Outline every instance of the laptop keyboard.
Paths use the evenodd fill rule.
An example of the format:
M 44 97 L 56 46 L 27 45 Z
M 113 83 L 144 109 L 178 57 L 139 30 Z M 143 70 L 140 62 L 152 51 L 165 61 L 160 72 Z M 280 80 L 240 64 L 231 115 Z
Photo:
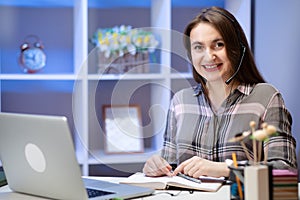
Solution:
M 90 198 L 101 196 L 112 194 L 115 194 L 112 192 L 104 191 L 100 190 L 90 189 L 91 188 L 86 188 L 89 199 Z

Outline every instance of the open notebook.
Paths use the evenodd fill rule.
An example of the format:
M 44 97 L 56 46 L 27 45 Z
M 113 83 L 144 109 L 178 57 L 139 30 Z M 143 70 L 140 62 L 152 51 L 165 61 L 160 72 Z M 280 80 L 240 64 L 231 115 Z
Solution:
M 145 174 L 139 172 L 130 176 L 126 179 L 121 181 L 120 183 L 128 184 L 138 186 L 146 187 L 154 189 L 167 189 L 170 187 L 174 187 L 186 189 L 197 190 L 211 192 L 215 192 L 219 190 L 223 183 L 223 181 L 207 182 L 198 183 L 191 181 L 188 180 L 178 176 L 170 177 L 166 176 L 160 177 L 149 177 L 145 176 Z

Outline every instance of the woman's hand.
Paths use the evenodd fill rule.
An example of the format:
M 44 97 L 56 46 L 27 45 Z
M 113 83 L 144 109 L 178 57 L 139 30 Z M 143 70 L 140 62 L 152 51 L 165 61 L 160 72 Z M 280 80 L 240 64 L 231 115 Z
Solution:
M 203 175 L 203 176 L 220 177 L 225 176 L 223 177 L 228 177 L 229 175 L 229 170 L 225 162 L 215 162 L 200 158 L 200 157 L 195 156 L 183 162 L 179 165 L 177 167 L 174 171 L 173 175 L 175 175 L 180 172 L 189 176 L 196 178 L 198 178 Z
M 158 155 L 154 155 L 148 159 L 145 164 L 143 169 L 143 173 L 147 176 L 163 176 L 165 175 L 172 176 L 172 174 L 170 171 L 172 168 L 170 164 L 164 159 L 160 156 Z

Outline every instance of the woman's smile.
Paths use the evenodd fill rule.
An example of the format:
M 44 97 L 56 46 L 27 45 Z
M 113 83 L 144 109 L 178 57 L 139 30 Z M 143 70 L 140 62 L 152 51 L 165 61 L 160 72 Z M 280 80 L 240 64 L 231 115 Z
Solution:
M 208 72 L 219 71 L 222 65 L 223 64 L 206 64 L 201 66 L 205 68 L 204 69 Z

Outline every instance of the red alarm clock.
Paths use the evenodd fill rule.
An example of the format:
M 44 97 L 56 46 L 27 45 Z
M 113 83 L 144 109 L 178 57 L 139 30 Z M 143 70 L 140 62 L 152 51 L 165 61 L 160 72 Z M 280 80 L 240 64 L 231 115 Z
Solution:
M 21 53 L 19 59 L 20 64 L 22 67 L 24 72 L 29 73 L 34 73 L 42 69 L 46 64 L 46 55 L 43 49 L 45 49 L 44 48 L 39 38 L 35 35 L 30 35 L 25 38 L 24 43 L 20 46 L 21 50 Z

